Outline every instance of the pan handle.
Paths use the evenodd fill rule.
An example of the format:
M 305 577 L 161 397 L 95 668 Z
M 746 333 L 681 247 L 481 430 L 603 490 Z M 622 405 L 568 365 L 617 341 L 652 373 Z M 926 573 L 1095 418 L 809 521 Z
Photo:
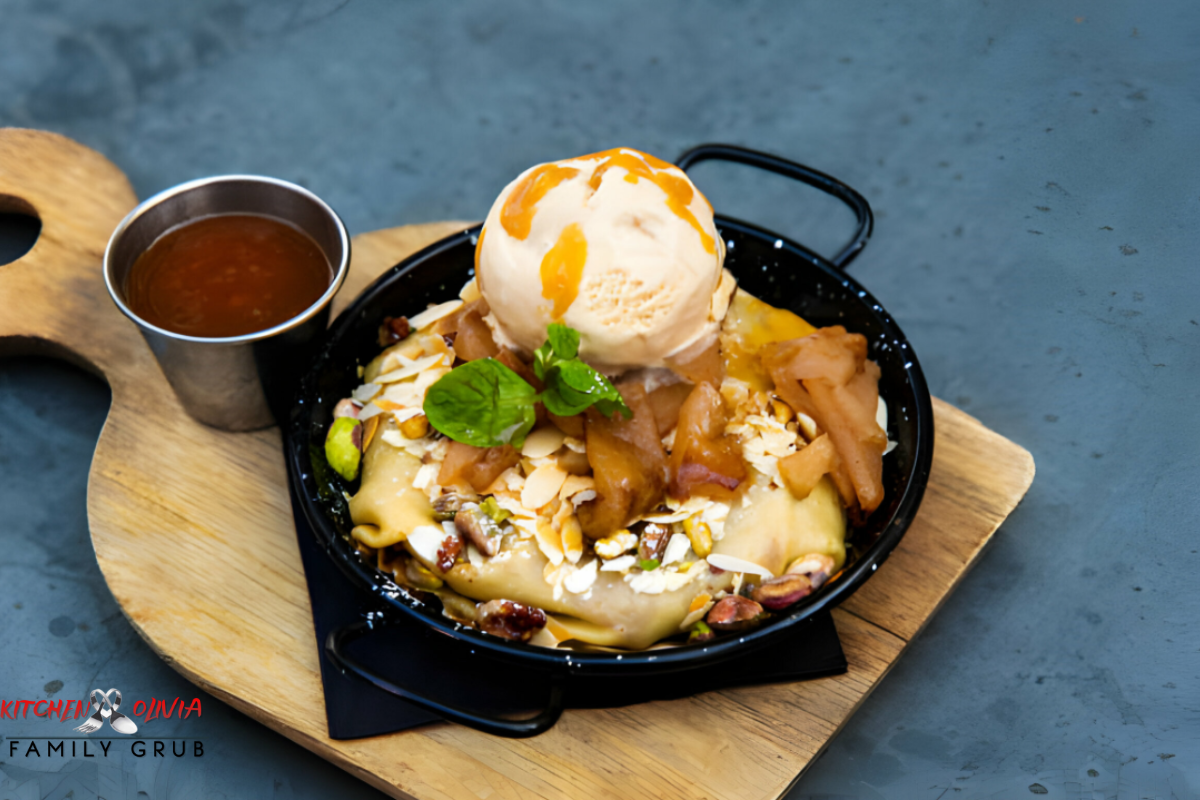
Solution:
M 856 217 L 856 229 L 851 240 L 829 261 L 840 270 L 844 270 L 864 248 L 873 230 L 873 215 L 869 203 L 859 192 L 833 177 L 797 163 L 747 148 L 724 144 L 703 144 L 687 150 L 676 161 L 676 165 L 685 172 L 694 165 L 707 160 L 730 161 L 760 168 L 807 184 L 837 198 L 850 207 Z
M 348 644 L 387 624 L 385 616 L 381 627 L 380 620 L 362 620 L 331 630 L 325 641 L 325 652 L 335 666 L 344 672 L 350 672 L 381 690 L 401 698 L 446 719 L 490 734 L 512 738 L 524 738 L 538 735 L 550 729 L 562 715 L 564 704 L 563 676 L 554 672 L 549 673 L 549 695 L 544 709 L 531 717 L 516 720 L 483 715 L 444 704 L 423 695 L 401 688 L 351 657 L 345 649 Z

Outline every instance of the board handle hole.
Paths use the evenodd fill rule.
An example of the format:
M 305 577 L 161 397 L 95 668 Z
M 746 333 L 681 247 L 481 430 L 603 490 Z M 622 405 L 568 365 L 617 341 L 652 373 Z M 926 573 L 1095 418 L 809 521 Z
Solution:
M 42 224 L 35 208 L 26 201 L 16 196 L 0 194 L 0 266 L 17 261 L 32 249 L 40 236 Z

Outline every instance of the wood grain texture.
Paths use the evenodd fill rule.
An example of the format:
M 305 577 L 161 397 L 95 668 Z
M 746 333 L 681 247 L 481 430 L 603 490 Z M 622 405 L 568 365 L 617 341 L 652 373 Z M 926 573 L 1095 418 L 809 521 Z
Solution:
M 54 134 L 0 129 L 0 207 L 32 207 L 43 221 L 43 234 L 29 255 L 0 269 L 0 352 L 42 351 L 73 359 L 106 377 L 114 398 L 92 465 L 88 491 L 89 522 L 98 562 L 120 606 L 152 648 L 192 682 L 397 798 L 775 798 L 787 789 L 869 694 L 966 571 L 1033 479 L 1033 462 L 1027 452 L 945 403 L 935 402 L 937 438 L 932 478 L 920 514 L 888 563 L 834 615 L 851 667 L 846 675 L 802 683 L 737 689 L 620 709 L 569 711 L 552 731 L 533 740 L 504 740 L 446 723 L 350 743 L 328 740 L 321 715 L 310 714 L 323 701 L 310 606 L 292 526 L 278 429 L 236 435 L 207 428 L 185 416 L 137 330 L 110 302 L 100 274 L 107 236 L 137 200 L 120 171 L 96 153 Z M 466 225 L 438 222 L 356 236 L 351 271 L 335 312 L 375 276 L 410 253 Z

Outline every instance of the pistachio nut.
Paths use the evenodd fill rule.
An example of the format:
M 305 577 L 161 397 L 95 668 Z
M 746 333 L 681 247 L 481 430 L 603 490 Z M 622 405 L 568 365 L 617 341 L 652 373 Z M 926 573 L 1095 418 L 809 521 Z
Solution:
M 715 635 L 712 629 L 703 621 L 698 621 L 693 625 L 687 641 L 688 644 L 693 644 L 706 642 L 713 639 Z
M 753 589 L 751 597 L 765 608 L 772 610 L 779 610 L 787 607 L 812 593 L 814 587 L 807 575 L 791 573 L 765 580 Z
M 433 513 L 434 519 L 440 522 L 453 520 L 458 512 L 462 507 L 464 501 L 460 495 L 452 492 L 448 492 L 438 497 L 433 503 Z
M 465 508 L 458 511 L 454 517 L 455 528 L 464 536 L 484 555 L 490 557 L 495 555 L 499 550 L 501 539 L 501 531 L 498 525 L 477 506 Z
M 352 417 L 346 416 L 337 418 L 329 429 L 325 444 L 325 453 L 327 461 L 336 472 L 348 482 L 357 478 L 362 456 L 361 448 L 362 422 Z
M 737 595 L 729 595 L 718 601 L 708 613 L 706 621 L 709 626 L 715 630 L 727 632 L 743 630 L 757 625 L 764 615 L 762 606 L 754 600 Z
M 786 574 L 799 574 L 807 576 L 811 582 L 813 590 L 819 588 L 829 577 L 833 572 L 835 561 L 828 555 L 815 553 L 802 556 L 793 561 L 786 570 Z

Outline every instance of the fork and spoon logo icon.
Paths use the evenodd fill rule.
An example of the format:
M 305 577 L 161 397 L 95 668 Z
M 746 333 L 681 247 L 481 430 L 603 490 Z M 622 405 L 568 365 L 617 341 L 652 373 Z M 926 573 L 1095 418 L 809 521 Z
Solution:
M 124 734 L 133 734 L 137 732 L 137 726 L 131 719 L 117 710 L 121 704 L 122 696 L 119 690 L 113 688 L 105 692 L 99 689 L 93 690 L 90 697 L 91 705 L 89 711 L 93 712 L 84 723 L 75 729 L 81 733 L 90 734 L 100 729 L 103 725 L 104 720 L 108 720 L 111 727 L 119 733 Z

